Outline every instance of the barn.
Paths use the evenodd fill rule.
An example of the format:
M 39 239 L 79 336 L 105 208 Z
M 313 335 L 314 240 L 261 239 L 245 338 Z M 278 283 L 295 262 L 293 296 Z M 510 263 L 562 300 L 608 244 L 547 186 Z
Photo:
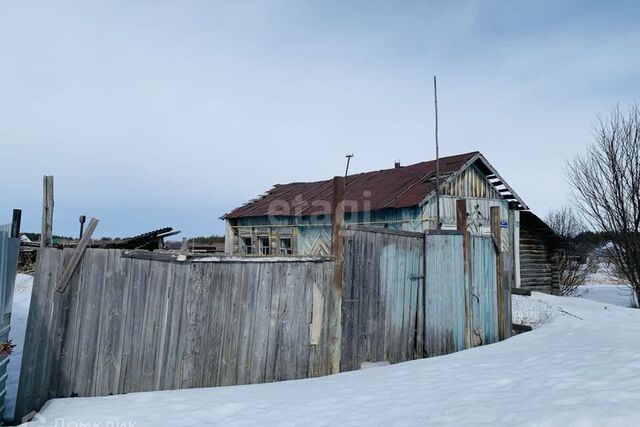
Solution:
M 520 212 L 528 212 L 527 205 L 479 151 L 440 158 L 438 175 L 435 160 L 404 166 L 396 162 L 393 168 L 350 175 L 346 177 L 345 198 L 345 223 L 419 232 L 437 228 L 437 220 L 439 216 L 442 229 L 456 229 L 456 200 L 464 199 L 466 203 L 469 231 L 475 235 L 490 234 L 490 207 L 499 206 L 501 214 L 502 242 L 505 251 L 513 255 L 515 287 L 520 287 Z M 330 254 L 331 206 L 333 194 L 332 179 L 315 182 L 298 182 L 275 185 L 265 194 L 233 210 L 222 217 L 226 221 L 225 252 L 230 255 L 279 256 L 313 256 Z M 527 229 L 526 243 L 531 244 L 539 228 L 531 227 Z M 440 192 L 436 195 L 436 182 L 440 182 Z M 539 259 L 546 262 L 552 259 L 550 255 Z M 550 289 L 552 284 L 545 282 L 544 286 Z M 527 256 L 527 262 L 532 262 L 533 258 Z M 532 286 L 542 282 L 533 280 Z M 547 235 L 540 239 L 548 242 Z

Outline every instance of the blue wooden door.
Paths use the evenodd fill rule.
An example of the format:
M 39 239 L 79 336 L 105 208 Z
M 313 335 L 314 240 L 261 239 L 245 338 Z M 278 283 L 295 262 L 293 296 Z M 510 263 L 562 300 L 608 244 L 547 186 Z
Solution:
M 470 236 L 470 279 L 472 303 L 472 346 L 494 343 L 498 341 L 498 318 L 496 268 L 496 254 L 491 237 Z

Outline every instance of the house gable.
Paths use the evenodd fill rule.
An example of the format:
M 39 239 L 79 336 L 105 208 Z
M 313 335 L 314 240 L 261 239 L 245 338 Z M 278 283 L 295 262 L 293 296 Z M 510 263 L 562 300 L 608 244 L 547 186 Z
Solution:
M 524 202 L 499 174 L 491 164 L 479 152 L 462 167 L 458 170 L 445 176 L 441 176 L 441 182 L 440 186 L 442 195 L 471 198 L 503 199 L 510 203 L 515 203 L 518 209 L 527 211 L 528 207 Z M 436 194 L 434 188 L 420 203 L 421 207 L 423 205 Z

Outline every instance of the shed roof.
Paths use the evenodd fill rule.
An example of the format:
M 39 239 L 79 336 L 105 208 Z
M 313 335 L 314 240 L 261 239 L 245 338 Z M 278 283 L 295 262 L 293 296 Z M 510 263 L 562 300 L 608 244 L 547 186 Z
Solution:
M 430 193 L 435 190 L 436 161 L 432 160 L 410 165 L 346 176 L 345 201 L 345 212 L 371 211 L 389 208 L 402 208 L 420 205 Z M 274 215 L 297 216 L 329 214 L 331 210 L 332 193 L 333 189 L 332 180 L 313 182 L 296 182 L 288 184 L 277 184 L 265 194 L 226 214 L 223 218 L 235 218 Z M 496 177 L 500 185 L 505 185 L 495 171 L 478 151 L 440 158 L 440 174 L 442 183 L 478 159 L 488 174 Z

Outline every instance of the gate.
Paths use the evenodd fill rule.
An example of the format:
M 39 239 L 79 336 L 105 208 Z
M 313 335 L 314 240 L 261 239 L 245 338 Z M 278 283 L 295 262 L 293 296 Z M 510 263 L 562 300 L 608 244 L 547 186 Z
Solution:
M 359 369 L 362 362 L 388 361 L 395 363 L 422 357 L 423 289 L 424 235 L 419 233 L 370 227 L 360 227 L 346 231 L 344 251 L 344 282 L 342 312 L 341 370 Z
M 426 248 L 425 255 L 426 264 L 425 287 L 426 300 L 425 311 L 425 351 L 427 356 L 437 356 L 463 350 L 466 346 L 467 297 L 464 261 L 463 242 L 463 233 L 456 231 L 438 231 L 437 234 L 427 234 L 425 244 Z
M 498 295 L 497 248 L 491 236 L 471 236 L 460 231 L 430 230 L 426 234 L 370 227 L 357 227 L 346 230 L 344 240 L 344 287 L 342 312 L 341 370 L 358 369 L 362 363 L 384 361 L 395 363 L 419 358 L 443 355 L 471 347 L 498 341 Z
M 470 241 L 470 268 L 469 275 L 471 287 L 472 307 L 472 346 L 494 343 L 498 340 L 498 318 L 496 266 L 496 252 L 490 237 L 471 236 Z

